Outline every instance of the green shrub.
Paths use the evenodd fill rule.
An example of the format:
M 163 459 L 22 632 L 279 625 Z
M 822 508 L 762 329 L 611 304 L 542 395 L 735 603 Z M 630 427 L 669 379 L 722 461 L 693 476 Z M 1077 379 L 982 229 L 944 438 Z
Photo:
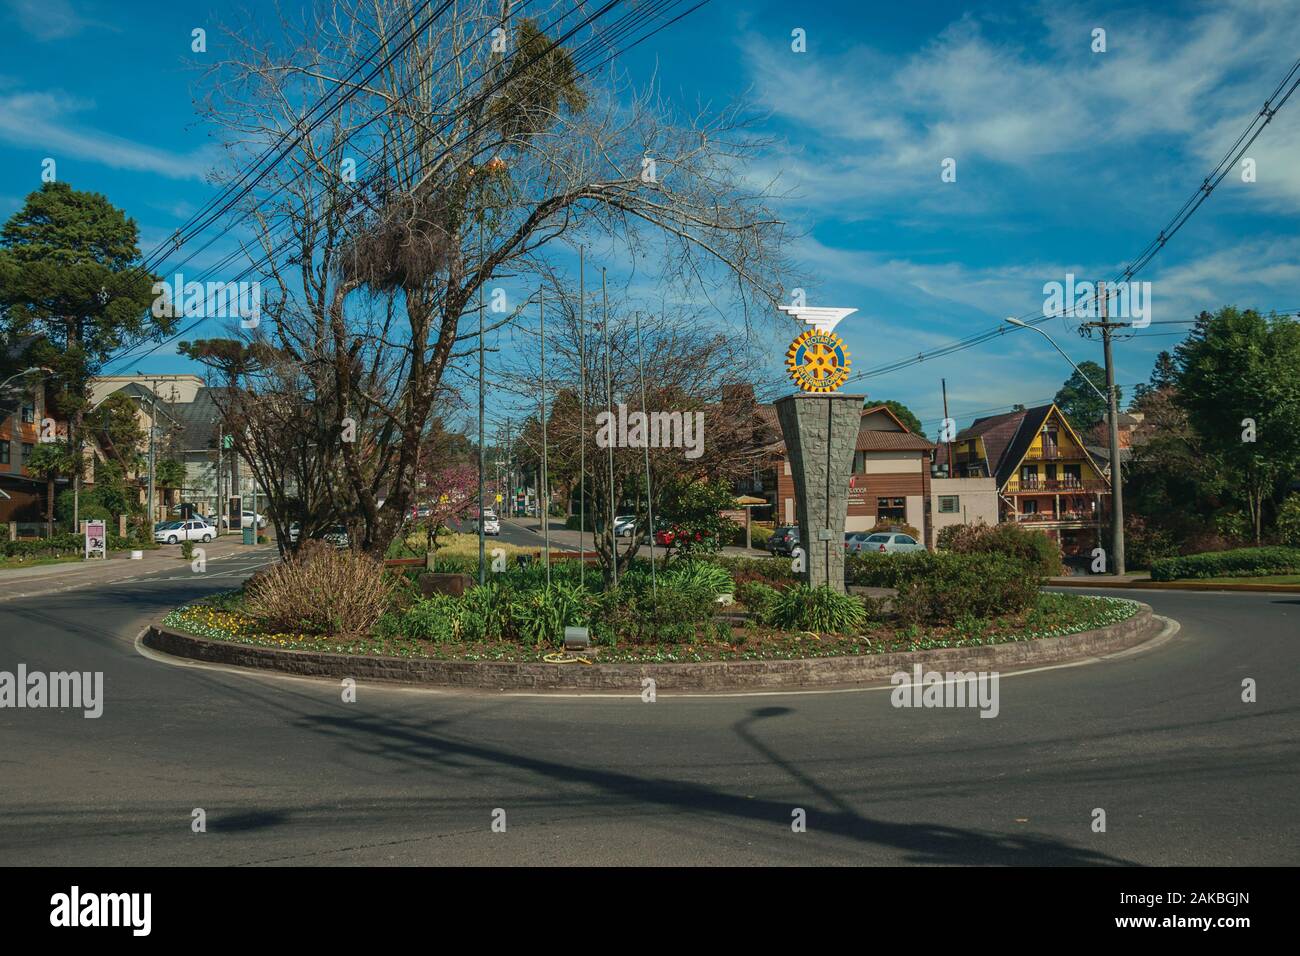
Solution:
M 1037 565 L 1027 563 L 1013 556 L 1001 554 L 936 554 L 925 574 L 901 580 L 893 609 L 905 623 L 947 625 L 963 620 L 985 619 L 1006 614 L 1018 613 L 1032 605 L 1045 579 Z
M 1154 562 L 1151 569 L 1151 577 L 1155 582 L 1228 576 L 1261 576 L 1300 573 L 1300 548 L 1273 546 L 1274 547 L 1247 548 L 1167 558 Z
M 696 640 L 700 628 L 712 628 L 714 611 L 717 607 L 715 595 L 700 586 L 668 578 L 660 580 L 656 588 L 627 587 L 621 575 L 619 588 L 609 590 L 602 595 L 593 616 L 593 627 L 607 642 L 619 637 L 642 643 L 687 643 Z
M 731 593 L 736 589 L 731 576 L 726 569 L 715 563 L 695 560 L 682 563 L 664 572 L 662 579 L 690 587 L 697 587 L 707 591 L 714 596 Z
M 1291 493 L 1285 500 L 1279 510 L 1276 523 L 1276 528 L 1279 540 L 1283 546 L 1294 547 L 1300 547 L 1300 493 Z
M 189 561 L 193 558 L 194 545 L 193 541 L 186 539 L 181 545 L 181 556 L 184 560 Z
M 770 586 L 760 581 L 747 581 L 741 584 L 736 585 L 735 596 L 736 601 L 744 606 L 756 620 L 762 622 L 768 620 L 771 609 L 782 593 Z
M 590 626 L 595 601 L 592 595 L 578 585 L 560 582 L 546 588 L 529 591 L 512 600 L 509 609 L 509 636 L 523 644 L 534 646 L 562 646 L 564 627 L 569 626 Z
M 771 626 L 786 630 L 810 631 L 822 633 L 859 633 L 867 621 L 867 611 L 862 602 L 854 596 L 841 594 L 827 586 L 811 587 L 805 584 L 799 584 L 778 594 L 760 621 Z
M 60 533 L 46 538 L 27 540 L 11 540 L 4 543 L 3 552 L 6 557 L 32 558 L 57 557 L 79 554 L 84 552 L 84 538 L 81 534 L 71 533 Z
M 877 551 L 858 551 L 846 556 L 846 582 L 853 585 L 868 587 L 898 588 L 904 582 L 929 573 L 940 556 L 932 552 L 913 552 L 881 553 Z
M 478 570 L 477 558 L 452 556 L 435 558 L 431 568 L 434 573 L 462 573 L 477 576 Z
M 461 600 L 448 595 L 436 594 L 414 603 L 398 620 L 397 631 L 404 637 L 441 643 L 453 642 L 460 639 L 463 630 L 465 614 Z M 379 623 L 385 624 L 386 618 Z M 379 628 L 376 633 L 382 635 Z
M 1125 546 L 1126 564 L 1128 569 L 1150 569 L 1158 560 L 1178 556 L 1179 546 L 1177 538 L 1170 530 L 1157 526 L 1138 516 L 1126 516 L 1125 527 Z
M 1060 550 L 1057 544 L 1040 531 L 1025 528 L 1017 524 L 1009 522 L 990 526 L 982 524 L 950 526 L 940 533 L 938 544 L 941 549 L 960 554 L 989 553 L 1010 556 L 1037 567 L 1039 573 L 1045 577 L 1060 575 L 1063 569 Z
M 510 625 L 510 602 L 507 594 L 498 581 L 489 581 L 486 585 L 473 587 L 459 600 L 462 613 L 461 624 L 463 639 L 471 641 L 480 640 L 493 641 L 502 639 Z
M 761 581 L 770 585 L 783 587 L 796 583 L 799 576 L 792 570 L 791 561 L 779 558 L 754 558 L 725 555 L 714 555 L 708 559 L 710 563 L 716 564 L 729 572 L 736 586 L 749 581 Z

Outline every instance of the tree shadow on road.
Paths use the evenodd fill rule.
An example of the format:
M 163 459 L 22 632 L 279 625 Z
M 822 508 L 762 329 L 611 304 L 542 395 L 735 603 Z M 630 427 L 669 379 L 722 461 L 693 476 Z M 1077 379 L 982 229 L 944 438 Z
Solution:
M 644 776 L 607 769 L 585 767 L 452 738 L 430 730 L 427 724 L 394 717 L 314 715 L 299 719 L 299 726 L 332 738 L 337 743 L 394 761 L 463 769 L 475 761 L 551 779 L 558 783 L 593 788 L 600 796 L 592 802 L 603 810 L 611 809 L 610 799 L 654 804 L 666 809 L 769 827 L 774 837 L 790 825 L 793 803 L 747 797 L 702 784 Z M 844 800 L 757 739 L 752 729 L 760 721 L 788 714 L 789 708 L 767 707 L 752 710 L 732 730 L 774 766 L 786 771 L 800 786 L 800 790 L 815 797 L 817 802 L 805 801 L 810 832 L 857 843 L 902 851 L 911 863 L 1011 865 L 1136 865 L 1120 858 L 1044 836 L 986 832 L 928 822 L 896 823 L 864 816 Z M 575 795 L 567 794 L 562 801 L 572 806 Z

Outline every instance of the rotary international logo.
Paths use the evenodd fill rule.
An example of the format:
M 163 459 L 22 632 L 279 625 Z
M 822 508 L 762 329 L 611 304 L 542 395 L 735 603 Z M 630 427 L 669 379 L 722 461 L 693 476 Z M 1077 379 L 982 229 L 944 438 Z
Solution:
M 802 319 L 815 327 L 801 334 L 791 343 L 786 359 L 788 372 L 793 382 L 804 392 L 827 393 L 837 390 L 847 379 L 851 362 L 843 341 L 833 330 L 840 321 L 857 309 L 823 308 L 800 306 L 778 306 L 780 310 Z

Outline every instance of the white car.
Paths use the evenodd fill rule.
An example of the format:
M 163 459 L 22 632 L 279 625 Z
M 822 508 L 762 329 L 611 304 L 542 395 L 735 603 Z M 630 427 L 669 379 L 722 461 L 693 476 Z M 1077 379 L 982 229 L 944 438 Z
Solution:
M 849 553 L 857 553 L 873 551 L 881 553 L 909 553 L 927 551 L 926 547 L 907 534 L 882 532 L 854 538 L 845 543 Z
M 267 519 L 265 515 L 259 514 L 255 514 L 251 511 L 246 510 L 242 512 L 241 523 L 241 528 L 253 528 L 255 521 L 257 529 L 261 530 L 267 528 Z M 223 515 L 221 521 L 223 527 L 229 527 L 230 524 L 228 515 Z
M 206 543 L 212 541 L 216 533 L 216 529 L 201 519 L 191 519 L 183 521 L 175 521 L 163 523 L 155 529 L 154 538 L 156 543 L 176 544 L 182 541 L 195 540 Z
M 490 536 L 499 536 L 501 528 L 499 518 L 495 512 L 491 510 L 484 510 L 482 518 L 483 535 Z M 478 518 L 473 522 L 473 531 L 477 533 L 479 526 Z
M 614 534 L 619 537 L 631 537 L 634 533 L 637 518 L 634 516 L 617 516 L 614 520 Z

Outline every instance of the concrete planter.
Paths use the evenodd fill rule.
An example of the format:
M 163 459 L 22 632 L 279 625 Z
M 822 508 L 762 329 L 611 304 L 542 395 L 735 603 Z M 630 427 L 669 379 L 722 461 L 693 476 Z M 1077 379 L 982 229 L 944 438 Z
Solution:
M 304 676 L 510 691 L 579 691 L 640 693 L 642 678 L 654 678 L 658 691 L 708 691 L 842 687 L 878 683 L 917 664 L 939 670 L 996 670 L 1028 667 L 1111 654 L 1144 643 L 1160 634 L 1165 624 L 1144 604 L 1130 619 L 1105 628 L 1059 637 L 968 648 L 952 648 L 862 656 L 788 660 L 650 664 L 598 663 L 594 665 L 457 661 L 359 656 L 249 646 L 191 636 L 155 624 L 144 635 L 144 644 L 157 651 L 190 659 Z

